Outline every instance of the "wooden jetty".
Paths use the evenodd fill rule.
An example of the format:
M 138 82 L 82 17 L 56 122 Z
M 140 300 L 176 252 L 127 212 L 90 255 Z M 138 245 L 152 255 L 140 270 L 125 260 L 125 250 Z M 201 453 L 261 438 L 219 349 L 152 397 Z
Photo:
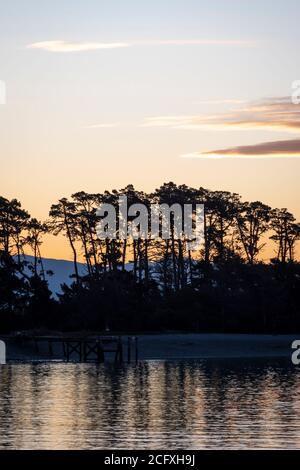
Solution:
M 54 357 L 55 345 L 61 347 L 62 355 L 67 362 L 71 361 L 80 362 L 93 362 L 102 363 L 105 361 L 107 354 L 114 354 L 114 361 L 121 364 L 124 360 L 123 345 L 123 336 L 110 336 L 106 335 L 100 336 L 56 336 L 22 335 L 20 341 L 30 341 L 34 344 L 36 352 L 39 354 L 41 343 L 48 344 L 48 356 Z M 138 338 L 135 336 L 127 336 L 127 362 L 138 361 Z

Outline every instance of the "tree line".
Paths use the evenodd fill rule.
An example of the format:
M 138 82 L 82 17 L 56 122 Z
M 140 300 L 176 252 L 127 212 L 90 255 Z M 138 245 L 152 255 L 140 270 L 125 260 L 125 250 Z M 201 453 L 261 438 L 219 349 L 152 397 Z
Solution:
M 286 208 L 272 208 L 261 202 L 244 202 L 240 195 L 226 191 L 213 191 L 203 188 L 194 188 L 169 182 L 149 194 L 136 190 L 131 184 L 122 189 L 92 195 L 82 191 L 73 194 L 70 198 L 63 198 L 51 206 L 48 219 L 43 222 L 31 217 L 16 199 L 10 200 L 0 196 L 0 312 L 2 316 L 2 327 L 8 329 L 43 327 L 61 329 L 100 329 L 104 328 L 141 330 L 180 329 L 215 330 L 264 331 L 279 328 L 295 329 L 299 322 L 297 314 L 299 301 L 296 291 L 299 286 L 299 265 L 295 258 L 296 244 L 300 237 L 300 225 Z M 204 204 L 204 245 L 196 252 L 191 252 L 184 237 L 176 238 L 174 213 L 170 218 L 170 240 L 152 239 L 150 235 L 141 239 L 98 239 L 96 229 L 98 221 L 97 208 L 104 203 L 112 204 L 118 212 L 118 200 L 121 195 L 127 195 L 128 205 L 142 204 L 150 208 L 150 204 Z M 67 238 L 73 260 L 74 274 L 71 286 L 64 285 L 57 301 L 51 296 L 46 279 L 52 273 L 45 273 L 41 250 L 43 238 L 46 234 L 63 235 Z M 269 263 L 262 263 L 263 250 L 271 240 L 275 253 Z M 79 274 L 78 263 L 84 257 L 87 271 L 83 276 Z M 28 262 L 24 253 L 33 254 L 33 263 Z

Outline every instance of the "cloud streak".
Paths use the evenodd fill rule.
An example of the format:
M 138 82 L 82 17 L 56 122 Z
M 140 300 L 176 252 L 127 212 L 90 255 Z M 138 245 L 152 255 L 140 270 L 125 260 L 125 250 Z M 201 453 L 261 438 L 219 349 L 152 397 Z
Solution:
M 45 50 L 45 51 L 62 53 L 71 52 L 79 52 L 112 49 L 125 48 L 137 46 L 206 46 L 254 46 L 255 42 L 251 41 L 235 40 L 198 39 L 171 39 L 169 40 L 140 40 L 127 42 L 71 42 L 60 40 L 43 41 L 30 44 L 26 46 L 29 49 Z
M 295 139 L 293 140 L 273 141 L 244 146 L 239 146 L 228 148 L 202 152 L 197 152 L 181 155 L 181 158 L 225 158 L 230 157 L 239 158 L 237 157 L 246 158 L 286 158 L 290 157 L 295 158 L 300 158 L 300 139 Z
M 38 49 L 53 52 L 76 52 L 91 51 L 103 49 L 109 49 L 124 48 L 129 47 L 129 44 L 124 42 L 101 43 L 97 42 L 84 42 L 76 43 L 57 40 L 55 41 L 46 41 L 34 43 L 27 46 L 27 48 L 32 49 Z
M 225 104 L 233 104 L 237 105 L 246 103 L 246 101 L 245 100 L 233 99 L 221 99 L 219 100 L 204 100 L 196 101 L 194 104 L 216 105 Z
M 300 106 L 296 106 L 291 102 L 291 98 L 284 97 L 265 100 L 257 102 L 252 102 L 229 112 L 217 114 L 195 115 L 159 116 L 146 118 L 142 126 L 149 127 L 167 127 L 177 129 L 192 129 L 225 130 L 268 130 L 296 132 L 300 132 Z
M 161 40 L 139 41 L 133 41 L 132 45 L 158 46 L 162 46 L 175 45 L 180 46 L 191 45 L 195 45 L 230 46 L 254 46 L 256 43 L 253 41 L 236 40 L 232 40 L 220 39 L 221 40 L 213 39 L 172 39 L 168 40 Z

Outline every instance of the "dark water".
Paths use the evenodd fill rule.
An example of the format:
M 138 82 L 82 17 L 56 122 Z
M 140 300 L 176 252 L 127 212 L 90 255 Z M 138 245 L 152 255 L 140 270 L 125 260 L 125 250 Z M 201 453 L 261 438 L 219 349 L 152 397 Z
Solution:
M 114 449 L 118 448 L 133 449 L 145 448 L 186 449 L 217 448 L 300 448 L 300 369 L 288 363 L 273 363 L 233 360 L 229 363 L 224 361 L 212 362 L 145 362 L 135 366 L 128 366 L 72 364 L 21 364 L 0 367 L 0 448 L 25 449 Z

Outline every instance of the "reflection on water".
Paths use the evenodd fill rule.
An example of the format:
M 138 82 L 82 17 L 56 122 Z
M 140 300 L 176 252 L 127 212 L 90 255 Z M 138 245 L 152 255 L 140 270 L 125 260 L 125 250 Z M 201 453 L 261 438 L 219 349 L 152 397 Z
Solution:
M 229 362 L 147 362 L 134 366 L 71 364 L 21 364 L 0 367 L 0 448 L 27 449 L 114 449 L 118 448 L 135 449 L 143 448 L 188 449 L 211 448 L 300 448 L 300 370 L 288 364 L 243 362 L 237 360 Z

